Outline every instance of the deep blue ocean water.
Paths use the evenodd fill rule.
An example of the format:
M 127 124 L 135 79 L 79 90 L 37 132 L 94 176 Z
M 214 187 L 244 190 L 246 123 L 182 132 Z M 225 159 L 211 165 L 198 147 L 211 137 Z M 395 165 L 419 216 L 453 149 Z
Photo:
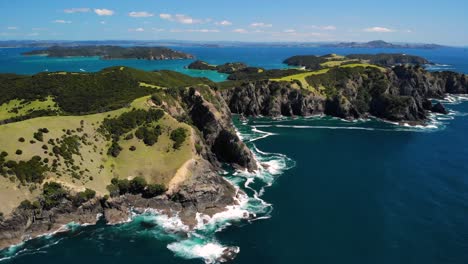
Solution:
M 71 224 L 68 232 L 36 239 L 0 252 L 1 263 L 141 263 L 204 263 L 214 259 L 224 247 L 237 246 L 241 250 L 233 263 L 245 264 L 256 263 L 421 263 L 429 264 L 468 263 L 468 105 L 466 97 L 452 97 L 445 101 L 451 114 L 434 116 L 431 125 L 425 128 L 398 126 L 373 120 L 350 122 L 332 118 L 266 119 L 252 119 L 244 123 L 234 120 L 239 133 L 261 162 L 268 164 L 268 168 L 254 175 L 229 171 L 226 177 L 249 194 L 241 200 L 242 205 L 185 238 L 168 231 L 178 229 L 177 220 L 150 213 L 135 217 L 131 223 L 110 227 L 101 223 L 96 226 L 79 227 Z M 300 54 L 403 52 L 409 54 L 421 55 L 438 64 L 433 69 L 446 69 L 468 73 L 468 52 L 462 49 L 412 50 L 377 50 L 298 48 L 183 48 L 209 63 L 222 63 L 230 61 L 243 61 L 252 65 L 269 68 L 286 67 L 280 62 L 288 56 Z M 96 59 L 54 59 L 19 56 L 20 49 L 0 49 L 0 72 L 12 72 L 30 74 L 47 69 L 51 71 L 94 71 L 113 65 L 126 65 L 147 70 L 172 69 L 195 75 L 204 75 L 208 72 L 187 71 L 183 68 L 191 61 L 154 62 L 130 60 L 114 61 L 100 61 Z M 256 221 L 236 220 L 244 210 L 258 215 Z M 158 226 L 151 228 L 141 222 L 156 222 Z M 214 80 L 222 80 L 221 76 L 209 75 Z

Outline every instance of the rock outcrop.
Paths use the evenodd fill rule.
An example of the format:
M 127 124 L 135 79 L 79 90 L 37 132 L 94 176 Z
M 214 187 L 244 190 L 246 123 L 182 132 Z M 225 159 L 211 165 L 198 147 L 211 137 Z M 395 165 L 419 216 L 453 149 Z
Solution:
M 390 121 L 422 123 L 427 119 L 427 112 L 447 113 L 441 104 L 432 105 L 430 98 L 442 98 L 447 94 L 468 94 L 468 79 L 467 75 L 450 72 L 439 72 L 431 73 L 418 66 L 397 66 L 384 72 L 374 68 L 364 68 L 360 67 L 347 69 L 341 68 L 332 69 L 326 74 L 309 76 L 306 81 L 312 86 L 307 89 L 301 88 L 295 83 L 270 81 L 266 80 L 244 82 L 222 90 L 222 94 L 232 112 L 249 116 L 306 116 L 318 114 L 324 114 L 337 117 L 351 119 L 373 116 Z M 320 90 L 312 87 L 322 87 Z
M 228 163 L 237 168 L 253 171 L 257 168 L 256 162 L 251 152 L 237 135 L 231 120 L 231 115 L 228 107 L 220 95 L 207 87 L 183 89 L 170 104 L 165 101 L 162 102 L 167 112 L 177 118 L 187 118 L 187 122 L 192 123 L 199 131 L 194 140 L 200 155 L 190 168 L 190 176 L 164 195 L 152 198 L 146 198 L 141 195 L 127 194 L 107 199 L 101 198 L 96 198 L 80 206 L 75 205 L 71 196 L 64 197 L 57 206 L 51 209 L 18 208 L 10 215 L 0 220 L 0 248 L 19 243 L 22 241 L 59 230 L 65 225 L 72 222 L 80 224 L 95 224 L 101 214 L 109 224 L 116 224 L 128 221 L 131 215 L 131 210 L 142 212 L 150 208 L 169 215 L 176 212 L 183 222 L 190 227 L 196 226 L 196 213 L 211 215 L 224 211 L 226 207 L 237 203 L 236 197 L 239 191 L 218 173 L 222 163 Z

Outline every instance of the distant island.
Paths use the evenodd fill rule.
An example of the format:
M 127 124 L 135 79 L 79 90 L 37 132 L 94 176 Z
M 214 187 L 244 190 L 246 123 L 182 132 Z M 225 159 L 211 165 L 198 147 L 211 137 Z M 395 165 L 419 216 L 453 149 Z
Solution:
M 337 48 L 384 48 L 407 49 L 434 49 L 446 47 L 442 45 L 423 43 L 391 43 L 381 40 L 376 40 L 368 42 L 349 42 L 345 41 L 341 42 L 245 42 L 223 41 L 203 41 L 205 42 L 195 41 L 167 40 L 149 41 L 127 40 L 97 41 L 53 41 L 13 40 L 7 41 L 0 41 L 0 47 L 7 48 L 38 48 L 47 49 L 55 46 L 66 47 L 91 46 L 118 46 L 159 47 L 199 47 L 212 48 L 235 47 L 314 47 Z
M 418 56 L 402 54 L 352 54 L 345 56 L 339 56 L 335 54 L 330 54 L 322 56 L 309 55 L 303 56 L 294 56 L 285 60 L 284 63 L 290 66 L 304 67 L 305 69 L 318 70 L 326 67 L 360 63 L 366 63 L 388 67 L 405 64 L 422 65 L 431 64 L 427 59 Z
M 376 41 L 364 42 L 342 42 L 338 43 L 326 44 L 322 45 L 323 47 L 340 48 L 397 48 L 401 49 L 405 48 L 410 49 L 432 49 L 441 48 L 445 46 L 434 44 L 410 44 L 412 43 L 396 44 L 387 42 L 380 40 L 374 40 Z
M 106 46 L 99 46 L 95 45 L 93 46 L 76 46 L 70 47 L 54 46 L 44 49 L 31 51 L 23 53 L 23 55 L 42 55 L 50 57 L 91 57 L 98 56 L 104 59 L 134 59 L 159 60 L 194 59 L 193 55 L 188 54 L 163 47 L 125 47 L 105 45 Z

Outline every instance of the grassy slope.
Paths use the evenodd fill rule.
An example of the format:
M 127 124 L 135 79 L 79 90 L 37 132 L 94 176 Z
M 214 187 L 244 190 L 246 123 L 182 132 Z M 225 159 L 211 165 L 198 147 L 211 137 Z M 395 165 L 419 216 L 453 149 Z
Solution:
M 33 111 L 38 110 L 59 110 L 55 102 L 51 96 L 50 96 L 43 100 L 36 100 L 27 102 L 22 100 L 15 99 L 1 105 L 0 106 L 0 121 L 20 116 L 26 115 Z
M 386 69 L 382 67 L 376 65 L 370 64 L 365 61 L 361 61 L 354 59 L 347 59 L 346 57 L 334 54 L 332 54 L 325 58 L 329 61 L 320 64 L 324 69 L 313 71 L 309 71 L 299 74 L 292 75 L 281 78 L 271 79 L 273 81 L 287 81 L 285 82 L 299 81 L 302 85 L 302 87 L 310 91 L 315 92 L 323 93 L 324 90 L 328 88 L 324 87 L 313 87 L 308 83 L 306 79 L 311 76 L 316 75 L 324 74 L 328 73 L 331 68 L 337 67 L 344 68 L 365 67 L 369 67 L 376 68 L 385 73 Z
M 81 116 L 42 117 L 4 125 L 0 126 L 0 150 L 9 152 L 8 159 L 17 161 L 28 160 L 35 155 L 50 159 L 49 166 L 54 158 L 44 153 L 43 145 L 47 144 L 50 152 L 53 147 L 46 142 L 51 138 L 60 138 L 66 134 L 63 129 L 75 130 L 80 127 L 83 119 L 83 131 L 72 133 L 79 136 L 88 134 L 87 141 L 91 143 L 88 146 L 81 141 L 80 150 L 81 157 L 74 154 L 75 164 L 79 166 L 80 170 L 89 169 L 82 174 L 80 179 L 73 178 L 67 171 L 62 159 L 58 171 L 62 176 L 49 172 L 48 180 L 60 181 L 65 185 L 75 189 L 91 188 L 101 194 L 107 193 L 106 188 L 112 177 L 127 178 L 132 178 L 136 176 L 144 176 L 149 182 L 167 184 L 175 173 L 185 162 L 193 157 L 193 143 L 188 139 L 179 150 L 175 151 L 171 148 L 173 143 L 169 138 L 169 131 L 182 126 L 192 131 L 188 125 L 179 123 L 167 114 L 158 122 L 164 129 L 165 133 L 159 137 L 158 143 L 151 147 L 146 146 L 135 138 L 129 141 L 121 140 L 122 152 L 116 159 L 106 154 L 110 143 L 101 134 L 96 131 L 104 118 L 117 116 L 134 108 L 147 109 L 151 106 L 147 103 L 148 97 L 144 97 L 136 100 L 128 107 L 104 113 Z M 27 189 L 31 186 L 21 186 L 17 181 L 13 182 L 0 176 L 0 201 L 6 201 L 0 204 L 0 212 L 8 213 L 24 199 L 30 199 L 37 195 L 37 191 L 32 193 Z M 33 138 L 33 133 L 40 128 L 48 128 L 50 132 L 44 135 L 44 142 L 29 143 Z M 17 149 L 22 149 L 23 155 L 14 154 Z M 22 143 L 17 140 L 22 136 L 27 140 Z M 135 146 L 137 150 L 133 152 L 129 150 L 130 146 Z

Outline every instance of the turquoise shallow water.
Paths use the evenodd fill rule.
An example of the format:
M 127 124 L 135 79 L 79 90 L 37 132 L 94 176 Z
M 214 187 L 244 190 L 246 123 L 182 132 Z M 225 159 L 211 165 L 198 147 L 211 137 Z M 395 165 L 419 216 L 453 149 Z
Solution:
M 307 118 L 274 120 L 268 119 L 252 119 L 245 123 L 234 120 L 239 133 L 261 162 L 269 165 L 267 169 L 255 174 L 245 174 L 228 171 L 225 177 L 247 192 L 248 197 L 240 197 L 241 206 L 235 208 L 185 237 L 176 232 L 184 228 L 176 219 L 168 219 L 154 212 L 135 217 L 132 222 L 113 227 L 103 225 L 80 227 L 70 225 L 70 232 L 36 239 L 0 253 L 3 263 L 100 263 L 104 261 L 114 263 L 200 263 L 213 261 L 225 247 L 237 247 L 241 250 L 233 263 L 408 263 L 468 263 L 468 143 L 466 135 L 468 128 L 468 104 L 461 98 L 452 97 L 446 103 L 452 114 L 434 116 L 432 125 L 427 128 L 402 127 L 374 120 L 351 122 L 330 118 Z M 413 51 L 413 53 L 426 53 L 442 67 L 468 73 L 466 52 L 462 49 Z M 291 53 L 302 54 L 322 54 L 325 50 L 266 49 L 255 58 L 252 47 L 248 63 L 266 67 L 281 64 L 281 58 Z M 244 56 L 241 50 L 202 49 L 197 56 L 227 61 Z M 244 212 L 256 213 L 255 220 L 241 219 Z M 72 60 L 56 68 L 76 67 Z M 27 67 L 21 62 L 12 62 L 16 67 Z M 8 68 L 1 62 L 0 69 Z

